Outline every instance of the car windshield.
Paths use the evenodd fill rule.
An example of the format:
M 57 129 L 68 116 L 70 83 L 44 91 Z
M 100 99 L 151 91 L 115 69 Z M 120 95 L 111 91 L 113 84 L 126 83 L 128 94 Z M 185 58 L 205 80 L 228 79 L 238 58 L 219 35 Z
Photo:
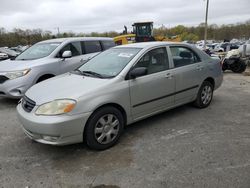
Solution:
M 47 56 L 51 54 L 60 44 L 60 43 L 56 42 L 58 43 L 53 42 L 55 43 L 39 43 L 32 46 L 26 50 L 18 56 L 17 56 L 16 60 L 30 60 L 39 59 Z
M 105 78 L 106 77 L 114 77 L 118 75 L 133 58 L 141 49 L 142 48 L 127 48 L 123 47 L 125 48 L 113 48 L 103 52 L 98 55 L 79 68 L 79 71 L 87 73 L 94 73 L 100 75 Z

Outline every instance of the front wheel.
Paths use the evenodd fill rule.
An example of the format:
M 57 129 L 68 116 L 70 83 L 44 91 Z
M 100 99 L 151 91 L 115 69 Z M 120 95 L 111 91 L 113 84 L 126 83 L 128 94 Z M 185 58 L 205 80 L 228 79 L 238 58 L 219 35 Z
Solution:
M 213 86 L 210 82 L 206 81 L 204 81 L 199 90 L 196 100 L 194 101 L 194 105 L 199 108 L 205 108 L 209 106 L 212 100 L 213 96 Z
M 101 150 L 103 150 L 113 146 L 118 140 L 123 130 L 124 124 L 124 119 L 121 112 L 117 109 L 113 107 L 104 107 L 95 112 L 94 113 L 90 118 L 86 126 L 85 133 L 85 137 L 87 145 L 90 149 Z

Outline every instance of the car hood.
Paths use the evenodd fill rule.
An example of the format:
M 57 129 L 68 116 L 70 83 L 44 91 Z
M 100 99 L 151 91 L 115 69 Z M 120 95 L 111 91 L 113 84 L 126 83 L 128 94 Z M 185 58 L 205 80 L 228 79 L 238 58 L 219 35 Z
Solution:
M 0 72 L 6 72 L 10 71 L 23 70 L 29 68 L 30 68 L 36 64 L 36 62 L 40 61 L 39 59 L 37 60 L 13 60 L 7 59 L 9 60 L 1 61 L 0 66 Z
M 89 77 L 70 73 L 66 73 L 66 74 L 61 75 L 42 82 L 35 85 L 28 90 L 25 95 L 29 98 L 36 102 L 37 106 L 57 99 L 72 99 L 76 100 L 80 97 L 91 93 L 103 87 L 107 84 L 111 82 L 112 79 L 102 79 L 93 77 Z

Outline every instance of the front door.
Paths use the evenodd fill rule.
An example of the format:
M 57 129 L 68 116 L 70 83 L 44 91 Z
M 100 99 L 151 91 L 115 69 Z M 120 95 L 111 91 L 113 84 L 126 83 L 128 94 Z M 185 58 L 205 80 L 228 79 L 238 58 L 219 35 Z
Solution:
M 158 48 L 151 50 L 144 55 L 136 64 L 133 68 L 142 67 L 146 67 L 148 71 L 147 75 L 142 76 L 135 79 L 130 79 L 129 82 L 130 87 L 131 109 L 132 115 L 135 120 L 145 117 L 163 110 L 174 105 L 175 80 L 169 69 L 169 60 L 165 46 L 161 48 Z
M 63 47 L 58 54 L 58 57 L 62 57 L 63 52 L 66 51 L 70 51 L 72 52 L 72 56 L 73 57 L 69 58 L 62 59 L 60 66 L 61 68 L 61 73 L 69 72 L 76 69 L 77 68 L 82 64 L 81 61 L 82 57 L 83 58 L 81 46 L 80 42 L 72 42 Z

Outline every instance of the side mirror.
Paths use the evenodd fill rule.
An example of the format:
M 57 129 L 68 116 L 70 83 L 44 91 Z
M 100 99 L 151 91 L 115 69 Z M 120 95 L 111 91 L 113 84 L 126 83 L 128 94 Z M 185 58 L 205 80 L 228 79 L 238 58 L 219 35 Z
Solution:
M 130 74 L 130 78 L 134 79 L 138 77 L 146 75 L 148 70 L 146 69 L 148 68 L 143 67 L 139 67 L 137 68 L 133 68 L 135 69 L 131 70 L 129 76 Z
M 70 51 L 64 51 L 62 55 L 62 58 L 71 58 L 72 56 L 72 52 Z

